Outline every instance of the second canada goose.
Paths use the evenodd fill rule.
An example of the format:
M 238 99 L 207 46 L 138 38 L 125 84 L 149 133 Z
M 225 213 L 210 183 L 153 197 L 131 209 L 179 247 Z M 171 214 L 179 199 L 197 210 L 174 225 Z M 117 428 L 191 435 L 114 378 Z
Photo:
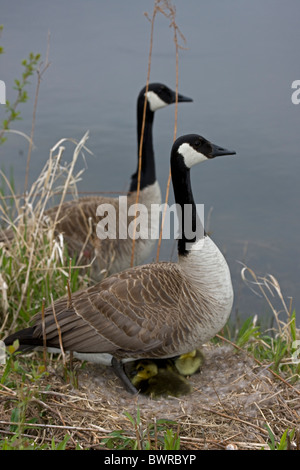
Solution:
M 52 306 L 46 308 L 44 314 L 44 323 L 41 312 L 36 315 L 33 326 L 15 333 L 5 339 L 5 345 L 12 344 L 15 339 L 19 340 L 21 350 L 32 349 L 43 344 L 43 331 L 45 332 L 47 347 L 60 349 L 60 339 L 65 351 L 73 351 L 75 356 L 81 359 L 112 365 L 129 391 L 134 391 L 132 384 L 124 373 L 122 364 L 126 361 L 172 357 L 183 354 L 198 348 L 218 333 L 226 323 L 231 312 L 233 300 L 233 290 L 229 268 L 225 259 L 219 249 L 208 235 L 195 230 L 197 219 L 196 207 L 193 197 L 190 178 L 190 170 L 193 165 L 224 155 L 231 155 L 236 153 L 213 144 L 198 134 L 189 134 L 178 138 L 172 146 L 171 155 L 171 171 L 175 200 L 183 215 L 180 226 L 180 235 L 178 241 L 178 262 L 160 262 L 134 267 L 110 276 L 99 283 L 86 289 L 73 293 L 70 300 L 65 297 L 55 301 L 54 306 L 55 314 L 61 330 L 58 334 Z M 186 220 L 184 208 L 185 204 L 191 208 L 191 219 Z M 192 226 L 196 235 L 186 236 L 186 225 Z
M 151 396 L 153 399 L 162 396 L 173 396 L 178 397 L 182 395 L 190 393 L 192 389 L 188 381 L 183 377 L 174 371 L 173 367 L 163 366 L 159 366 L 155 360 L 144 360 L 140 361 L 136 361 L 130 371 L 129 376 L 132 383 L 137 390 L 143 394 Z
M 119 232 L 127 233 L 129 224 L 134 220 L 133 216 L 119 218 L 119 197 L 90 196 L 81 198 L 64 203 L 61 207 L 56 226 L 56 233 L 62 233 L 70 256 L 80 258 L 80 264 L 87 265 L 93 261 L 90 273 L 92 280 L 98 281 L 112 274 L 123 270 L 131 266 L 132 247 L 132 240 L 128 236 L 123 238 L 117 236 Z M 161 192 L 156 177 L 152 132 L 155 111 L 176 102 L 176 93 L 165 85 L 160 83 L 150 83 L 148 87 L 144 87 L 139 93 L 137 101 L 137 137 L 138 157 L 141 139 L 143 134 L 141 156 L 142 154 L 139 201 L 147 210 L 150 215 L 151 204 L 161 204 Z M 98 206 L 103 207 L 107 203 L 115 209 L 117 223 L 116 232 L 116 238 L 99 238 L 97 234 L 97 225 L 105 214 L 97 213 Z M 155 237 L 146 236 L 136 239 L 134 255 L 134 265 L 141 264 L 150 254 L 155 242 Z M 138 184 L 138 166 L 136 171 L 132 176 L 126 203 L 127 208 L 135 204 Z M 0 232 L 0 241 L 6 242 L 15 235 L 12 229 Z M 47 210 L 45 216 L 55 221 L 57 214 L 58 206 Z M 191 98 L 178 94 L 178 102 L 192 102 Z M 144 129 L 143 122 L 145 98 L 146 102 Z M 127 211 L 123 207 L 120 211 Z

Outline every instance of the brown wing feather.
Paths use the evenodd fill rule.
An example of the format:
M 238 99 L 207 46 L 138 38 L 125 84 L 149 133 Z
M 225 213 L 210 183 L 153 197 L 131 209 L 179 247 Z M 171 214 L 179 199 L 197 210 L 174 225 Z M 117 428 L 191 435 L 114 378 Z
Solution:
M 110 353 L 122 357 L 145 353 L 157 356 L 162 355 L 162 349 L 171 345 L 173 341 L 173 335 L 176 328 L 172 321 L 178 314 L 183 283 L 177 265 L 170 263 L 158 263 L 131 269 L 110 277 L 96 285 L 72 295 L 72 308 L 68 307 L 68 298 L 63 298 L 55 302 L 55 313 L 61 330 L 64 348 L 79 352 Z M 59 338 L 51 306 L 45 310 L 45 328 L 49 345 L 59 347 Z M 37 314 L 36 321 L 35 337 L 41 337 L 42 331 L 41 314 Z

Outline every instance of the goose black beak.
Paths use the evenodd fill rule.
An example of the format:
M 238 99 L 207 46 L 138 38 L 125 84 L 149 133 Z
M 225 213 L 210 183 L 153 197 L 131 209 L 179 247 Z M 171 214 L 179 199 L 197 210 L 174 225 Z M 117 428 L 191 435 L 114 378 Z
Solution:
M 212 154 L 211 152 L 212 157 L 222 156 L 227 155 L 234 155 L 237 153 L 234 151 L 232 151 L 224 148 L 217 145 L 211 144 L 212 150 Z
M 193 102 L 193 99 L 190 98 L 180 94 L 178 94 L 178 102 Z M 176 101 L 176 93 L 174 91 L 173 97 L 173 101 L 171 102 L 175 103 Z

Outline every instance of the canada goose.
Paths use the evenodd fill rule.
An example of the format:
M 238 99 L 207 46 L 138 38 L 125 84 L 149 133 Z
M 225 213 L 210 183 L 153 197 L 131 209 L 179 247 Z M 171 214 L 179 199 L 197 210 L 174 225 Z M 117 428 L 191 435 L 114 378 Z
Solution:
M 43 345 L 43 330 L 45 331 L 48 347 L 60 348 L 60 337 L 65 351 L 74 351 L 74 356 L 86 360 L 112 365 L 116 373 L 123 381 L 128 390 L 134 392 L 133 387 L 123 370 L 123 361 L 142 359 L 168 358 L 183 354 L 198 348 L 221 330 L 230 315 L 233 299 L 233 291 L 229 268 L 225 259 L 218 248 L 206 233 L 190 238 L 186 237 L 185 226 L 188 222 L 182 216 L 178 249 L 178 262 L 158 262 L 131 268 L 110 276 L 99 283 L 86 289 L 73 293 L 71 298 L 61 298 L 54 302 L 55 315 L 60 326 L 60 336 L 58 333 L 52 307 L 45 308 L 43 324 L 41 312 L 37 314 L 33 326 L 20 331 L 6 338 L 5 345 L 12 344 L 15 339 L 19 340 L 21 351 Z M 236 153 L 215 145 L 197 134 L 189 134 L 178 138 L 172 146 L 171 157 L 171 170 L 175 201 L 184 213 L 184 204 L 189 204 L 192 208 L 190 225 L 194 226 L 197 220 L 196 210 L 190 182 L 190 168 L 196 164 L 223 155 L 231 155 Z
M 125 217 L 119 217 L 119 197 L 90 196 L 64 203 L 61 208 L 56 226 L 56 233 L 62 233 L 68 249 L 68 254 L 72 257 L 80 257 L 80 262 L 84 265 L 93 262 L 91 267 L 90 276 L 96 282 L 113 273 L 121 271 L 131 266 L 132 244 L 132 239 L 128 237 L 118 238 L 118 231 L 128 233 L 128 226 L 133 220 L 134 216 L 127 216 L 127 208 L 120 209 L 121 213 L 125 212 Z M 176 93 L 165 85 L 158 83 L 150 83 L 147 90 L 145 86 L 139 93 L 137 101 L 137 129 L 138 155 L 142 135 L 143 135 L 141 173 L 139 199 L 139 203 L 146 207 L 150 215 L 150 204 L 161 204 L 161 191 L 156 176 L 152 134 L 154 115 L 155 111 L 176 102 Z M 104 204 L 109 204 L 113 207 L 116 214 L 115 220 L 117 221 L 116 238 L 97 238 L 97 225 L 106 213 L 97 213 L 98 206 L 105 207 Z M 149 256 L 155 243 L 155 236 L 145 236 L 136 239 L 135 243 L 134 260 L 135 265 L 140 264 Z M 132 176 L 126 205 L 128 208 L 136 203 L 138 180 L 138 166 L 136 171 Z M 6 242 L 15 235 L 12 229 L 0 232 L 0 241 Z M 56 206 L 46 211 L 45 215 L 52 220 L 56 218 L 58 207 Z M 178 94 L 178 102 L 192 102 L 191 98 Z M 143 130 L 143 119 L 145 96 L 147 100 L 144 126 Z
M 173 368 L 165 364 L 165 366 L 159 366 L 155 360 L 144 360 L 140 361 L 136 361 L 133 365 L 128 375 L 132 383 L 137 390 L 143 394 L 151 396 L 152 398 L 156 398 L 160 396 L 173 396 L 178 397 L 182 395 L 190 393 L 192 389 L 188 381 L 183 377 L 174 371 Z

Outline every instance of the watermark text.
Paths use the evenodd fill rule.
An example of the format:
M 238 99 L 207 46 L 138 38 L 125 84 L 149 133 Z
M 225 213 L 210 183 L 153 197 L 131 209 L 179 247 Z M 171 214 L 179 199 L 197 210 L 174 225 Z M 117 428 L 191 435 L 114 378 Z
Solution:
M 4 365 L 6 362 L 6 347 L 4 341 L 0 340 L 0 365 Z
M 292 344 L 292 348 L 295 349 L 295 350 L 292 355 L 292 362 L 296 364 L 299 364 L 300 362 L 300 340 L 294 340 Z
M 6 104 L 6 89 L 5 82 L 1 80 L 0 81 L 0 104 Z
M 300 102 L 300 80 L 294 80 L 292 83 L 291 88 L 296 90 L 292 93 L 291 98 L 293 104 L 298 105 Z
M 188 241 L 198 240 L 203 238 L 204 234 L 204 204 L 184 204 L 183 208 L 178 204 L 169 205 L 167 204 L 151 204 L 150 207 L 140 203 L 127 206 L 127 196 L 119 196 L 118 201 L 118 206 L 106 203 L 97 206 L 96 215 L 101 218 L 96 227 L 96 234 L 99 239 L 145 239 L 158 240 L 161 226 L 162 228 L 162 239 L 184 238 Z

